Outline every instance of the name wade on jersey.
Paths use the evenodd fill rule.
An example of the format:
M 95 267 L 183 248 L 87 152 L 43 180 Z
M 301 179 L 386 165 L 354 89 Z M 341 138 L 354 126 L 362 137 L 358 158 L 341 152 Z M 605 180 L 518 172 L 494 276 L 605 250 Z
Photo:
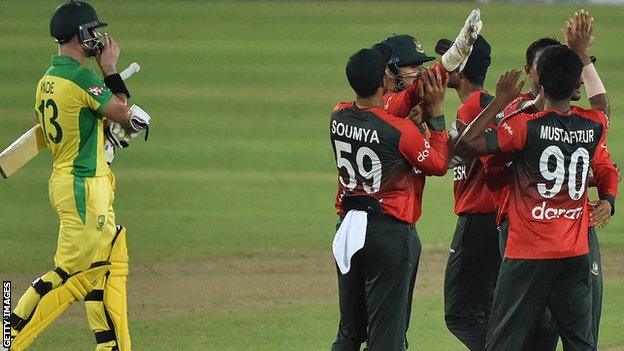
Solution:
M 351 139 L 361 142 L 372 143 L 380 143 L 380 142 L 377 130 L 373 129 L 373 130 L 360 127 L 356 127 L 333 120 L 331 126 L 331 132 L 332 134 Z

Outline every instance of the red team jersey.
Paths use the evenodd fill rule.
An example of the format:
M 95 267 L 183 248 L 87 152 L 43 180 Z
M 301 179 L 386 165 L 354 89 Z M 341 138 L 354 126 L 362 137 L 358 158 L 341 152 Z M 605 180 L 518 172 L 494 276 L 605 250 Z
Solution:
M 500 194 L 499 190 L 490 190 L 486 185 L 484 162 L 488 157 L 483 157 L 471 160 L 467 160 L 461 164 L 453 168 L 454 180 L 455 213 L 458 215 L 466 214 L 487 213 L 496 212 Z M 484 89 L 474 91 L 460 106 L 457 115 L 457 122 L 460 133 L 471 123 L 492 100 L 494 97 L 489 94 Z M 495 123 L 490 123 L 488 129 L 496 128 Z
M 394 116 L 403 118 L 407 117 L 412 109 L 422 101 L 418 84 L 416 82 L 399 92 L 390 92 L 384 95 L 384 107 L 387 112 Z M 429 70 L 439 69 L 443 74 L 442 75 L 444 82 L 448 77 L 449 73 L 440 62 L 436 62 Z
M 337 104 L 330 119 L 330 137 L 338 169 L 338 189 L 335 205 L 339 215 L 344 215 L 342 200 L 344 196 L 365 195 L 374 197 L 380 202 L 382 212 L 406 223 L 413 224 L 420 218 L 422 197 L 426 175 L 442 175 L 446 174 L 449 151 L 446 131 L 431 131 L 430 139 L 426 140 L 412 121 L 391 115 L 382 108 L 357 109 L 352 102 Z
M 589 223 L 589 214 L 587 208 L 587 178 L 589 167 L 593 170 L 601 197 L 608 195 L 616 198 L 618 177 L 607 149 L 606 142 L 608 119 L 604 112 L 573 107 L 566 113 L 550 110 L 534 114 L 521 114 L 505 119 L 495 130 L 485 134 L 489 145 L 511 155 L 511 176 L 508 206 L 509 234 L 504 257 L 518 259 L 554 259 L 578 256 L 589 253 L 587 230 Z
M 489 190 L 499 192 L 499 197 L 496 224 L 500 226 L 507 216 L 507 206 L 509 198 L 510 189 L 509 184 L 509 170 L 506 165 L 511 161 L 511 154 L 499 154 L 497 155 L 487 156 L 483 159 L 484 163 L 486 184 Z M 511 116 L 519 113 L 520 109 L 525 102 L 534 100 L 536 96 L 529 91 L 529 92 L 519 94 L 504 110 L 504 116 Z

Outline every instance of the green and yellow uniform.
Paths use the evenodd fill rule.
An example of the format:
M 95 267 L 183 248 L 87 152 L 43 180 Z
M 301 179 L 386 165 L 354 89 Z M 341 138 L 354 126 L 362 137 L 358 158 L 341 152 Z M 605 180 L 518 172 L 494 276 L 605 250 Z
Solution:
M 57 213 L 60 221 L 57 249 L 54 257 L 55 269 L 36 279 L 18 303 L 11 317 L 15 344 L 11 348 L 19 351 L 25 349 L 46 326 L 73 301 L 85 299 L 89 325 L 96 335 L 97 351 L 130 350 L 130 341 L 128 332 L 125 282 L 128 271 L 128 260 L 125 242 L 125 229 L 117 229 L 113 207 L 115 186 L 114 176 L 105 160 L 104 150 L 103 111 L 113 96 L 100 77 L 90 69 L 83 68 L 79 62 L 68 56 L 53 56 L 51 66 L 38 83 L 35 104 L 35 111 L 44 132 L 45 138 L 53 157 L 53 168 L 49 183 L 49 196 L 52 206 Z M 106 267 L 98 266 L 107 260 Z
M 93 262 L 105 260 L 110 252 L 110 246 L 115 234 L 114 213 L 112 207 L 114 196 L 114 180 L 104 155 L 104 139 L 102 115 L 105 108 L 113 96 L 100 77 L 91 70 L 80 66 L 79 62 L 68 56 L 53 56 L 52 65 L 40 80 L 37 89 L 35 103 L 36 114 L 43 128 L 46 141 L 53 156 L 53 169 L 49 187 L 50 202 L 60 217 L 60 225 L 59 236 L 55 261 L 56 266 L 71 274 L 75 272 L 85 270 Z

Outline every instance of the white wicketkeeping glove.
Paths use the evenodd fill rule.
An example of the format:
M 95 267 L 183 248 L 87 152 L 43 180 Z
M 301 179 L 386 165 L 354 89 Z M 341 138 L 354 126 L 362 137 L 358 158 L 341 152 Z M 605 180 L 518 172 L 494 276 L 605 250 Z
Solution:
M 120 123 L 110 123 L 105 131 L 106 140 L 105 141 L 105 154 L 106 160 L 109 165 L 113 162 L 115 154 L 115 148 L 127 148 L 131 139 L 136 138 L 145 129 L 145 140 L 147 140 L 151 118 L 148 113 L 137 105 L 133 105 L 130 109 L 131 113 L 130 124 L 130 129 L 126 129 Z
M 468 41 L 471 39 L 476 40 L 483 27 L 480 11 L 479 9 L 474 9 L 467 18 L 454 43 L 442 57 L 441 62 L 447 71 L 452 72 L 459 68 L 459 72 L 463 69 L 472 50 L 472 44 Z

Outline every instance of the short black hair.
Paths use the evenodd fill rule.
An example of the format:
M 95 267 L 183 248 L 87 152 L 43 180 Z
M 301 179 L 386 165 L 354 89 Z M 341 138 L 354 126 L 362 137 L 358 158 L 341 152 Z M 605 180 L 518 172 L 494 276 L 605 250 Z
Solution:
M 473 45 L 473 49 L 462 71 L 462 73 L 470 83 L 479 86 L 483 86 L 487 71 L 491 63 L 491 45 L 480 34 Z
M 562 44 L 559 41 L 553 38 L 548 37 L 544 37 L 537 40 L 530 44 L 526 52 L 526 65 L 530 67 L 532 66 L 536 56 L 539 51 L 543 50 L 548 47 Z
M 556 100 L 565 100 L 570 98 L 574 90 L 579 87 L 579 82 L 583 66 L 582 62 L 576 53 L 564 45 L 548 46 L 541 54 L 537 64 L 537 69 L 539 76 L 540 84 L 548 96 Z
M 361 49 L 349 58 L 346 68 L 346 74 L 350 85 L 357 95 L 363 98 L 371 97 L 382 84 L 382 80 L 384 76 L 386 66 L 391 50 L 386 46 L 381 43 L 371 49 Z

